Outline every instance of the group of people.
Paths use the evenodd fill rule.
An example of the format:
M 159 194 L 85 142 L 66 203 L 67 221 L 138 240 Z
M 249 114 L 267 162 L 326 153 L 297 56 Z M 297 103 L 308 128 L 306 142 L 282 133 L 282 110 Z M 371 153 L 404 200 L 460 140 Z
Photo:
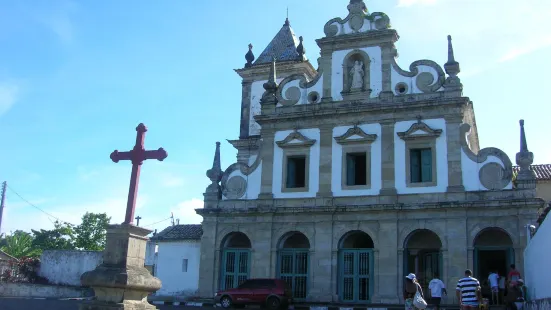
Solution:
M 488 279 L 491 290 L 492 303 L 497 305 L 501 299 L 508 310 L 522 310 L 524 303 L 527 299 L 527 291 L 520 274 L 513 263 L 507 278 L 502 278 L 494 271 L 490 272 Z M 443 295 L 447 295 L 445 284 L 441 281 L 437 275 L 429 282 L 428 289 L 430 296 L 426 299 L 423 293 L 423 290 L 418 281 L 415 274 L 411 273 L 406 277 L 404 289 L 405 310 L 425 309 L 419 306 L 418 297 L 422 298 L 429 305 L 438 310 L 440 309 L 441 300 Z M 474 278 L 471 270 L 466 270 L 463 278 L 458 281 L 456 289 L 456 295 L 462 310 L 487 309 L 489 305 L 488 300 L 483 299 L 481 285 L 478 279 Z M 503 286 L 501 290 L 499 286 Z

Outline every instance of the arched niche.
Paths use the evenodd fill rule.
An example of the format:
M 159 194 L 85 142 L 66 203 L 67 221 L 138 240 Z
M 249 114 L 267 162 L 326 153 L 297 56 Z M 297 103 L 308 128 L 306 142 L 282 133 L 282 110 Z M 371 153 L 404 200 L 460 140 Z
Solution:
M 365 51 L 361 50 L 353 50 L 345 56 L 343 63 L 343 93 L 360 92 L 371 91 L 370 86 L 370 68 L 371 60 L 369 56 Z M 355 66 L 356 62 L 359 62 L 363 71 L 363 82 L 360 88 L 353 88 L 352 85 L 353 80 L 351 72 Z
M 224 237 L 221 245 L 222 249 L 235 249 L 237 248 L 248 249 L 252 248 L 250 239 L 249 239 L 247 235 L 241 232 L 233 232 L 228 234 Z
M 278 249 L 310 249 L 310 243 L 307 237 L 302 233 L 297 231 L 293 231 L 286 234 L 279 240 L 278 245 Z
M 343 236 L 339 242 L 339 249 L 374 249 L 374 244 L 373 239 L 366 233 L 362 231 L 350 231 Z
M 410 233 L 406 239 L 404 243 L 404 248 L 421 250 L 426 249 L 436 249 L 438 250 L 442 248 L 442 244 L 441 240 L 438 235 L 434 232 L 430 230 L 426 229 L 419 229 Z
M 442 276 L 443 271 L 442 242 L 439 236 L 434 231 L 427 229 L 417 229 L 410 233 L 406 238 L 404 242 L 404 275 L 411 273 L 416 274 L 418 280 L 425 293 L 428 293 L 428 287 L 429 283 L 433 278 Z
M 278 266 L 277 270 L 278 278 L 285 280 L 291 289 L 293 295 L 293 299 L 298 300 L 305 300 L 308 294 L 309 282 L 309 255 L 310 243 L 307 237 L 303 233 L 296 231 L 295 231 L 284 234 L 278 243 Z
M 374 258 L 373 253 L 374 243 L 372 238 L 366 233 L 362 231 L 356 230 L 347 233 L 340 239 L 339 244 L 338 269 L 339 267 L 338 288 L 339 298 L 341 302 L 352 303 L 369 303 L 373 294 L 374 280 Z

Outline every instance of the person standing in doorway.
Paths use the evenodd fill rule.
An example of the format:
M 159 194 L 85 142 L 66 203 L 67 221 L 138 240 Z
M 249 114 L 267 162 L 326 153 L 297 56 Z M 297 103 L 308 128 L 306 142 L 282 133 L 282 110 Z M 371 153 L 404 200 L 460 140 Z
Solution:
M 511 264 L 510 267 L 511 269 L 508 275 L 508 284 L 513 286 L 516 285 L 517 281 L 521 278 L 521 274 L 520 273 L 516 268 L 515 264 Z
M 431 299 L 430 300 L 430 304 L 432 305 L 438 310 L 440 309 L 442 294 L 446 294 L 447 296 L 447 290 L 446 292 L 445 284 L 439 279 L 439 275 L 435 274 L 433 279 L 430 281 L 429 286 L 430 295 Z
M 459 280 L 456 289 L 456 294 L 461 306 L 461 310 L 473 310 L 478 309 L 480 302 L 481 294 L 481 289 L 480 282 L 476 278 L 472 277 L 472 270 L 467 269 L 464 274 L 464 278 Z
M 498 283 L 499 289 L 499 304 L 504 304 L 504 299 L 506 295 L 506 277 L 504 276 L 499 276 L 499 285 Z
M 498 301 L 499 287 L 499 277 L 496 271 L 491 271 L 488 277 L 488 281 L 490 285 L 491 291 L 491 304 L 493 305 L 497 305 Z

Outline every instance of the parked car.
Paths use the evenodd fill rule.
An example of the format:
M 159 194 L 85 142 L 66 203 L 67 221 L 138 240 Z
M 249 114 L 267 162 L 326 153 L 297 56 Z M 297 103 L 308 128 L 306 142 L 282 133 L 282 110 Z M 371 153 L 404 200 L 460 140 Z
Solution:
M 292 293 L 289 287 L 285 281 L 281 279 L 248 279 L 236 288 L 229 289 L 220 291 L 216 294 L 215 299 L 216 304 L 219 304 L 226 309 L 231 307 L 240 308 L 253 304 L 266 306 L 268 309 L 273 310 L 281 309 L 283 307 L 288 307 L 292 302 Z

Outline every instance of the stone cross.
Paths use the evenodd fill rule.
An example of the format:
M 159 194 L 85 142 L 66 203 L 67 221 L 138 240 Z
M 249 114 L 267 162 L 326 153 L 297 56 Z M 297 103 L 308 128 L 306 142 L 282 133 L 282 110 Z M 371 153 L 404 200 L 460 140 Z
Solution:
M 135 147 L 130 151 L 124 152 L 120 152 L 117 150 L 111 153 L 110 158 L 116 163 L 121 160 L 130 160 L 132 163 L 132 170 L 129 189 L 125 219 L 124 224 L 132 224 L 133 222 L 138 189 L 140 170 L 144 160 L 151 159 L 156 159 L 162 162 L 168 155 L 167 153 L 162 147 L 157 150 L 145 150 L 144 147 L 145 134 L 147 130 L 146 126 L 141 122 L 136 128 L 137 133 Z
M 135 219 L 137 220 L 136 226 L 139 226 L 139 222 L 142 218 L 139 216 L 138 215 Z

